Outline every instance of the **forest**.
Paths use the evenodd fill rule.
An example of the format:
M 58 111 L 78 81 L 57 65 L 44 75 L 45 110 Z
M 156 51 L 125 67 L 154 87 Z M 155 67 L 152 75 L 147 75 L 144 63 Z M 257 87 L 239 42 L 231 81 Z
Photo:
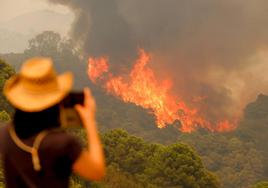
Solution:
M 76 176 L 73 176 L 70 183 L 72 188 L 87 187 L 114 188 L 127 187 L 132 188 L 147 187 L 156 188 L 160 187 L 179 188 L 268 188 L 268 146 L 267 141 L 268 129 L 268 96 L 260 93 L 253 102 L 248 104 L 245 108 L 243 117 L 235 131 L 224 133 L 212 133 L 203 129 L 198 130 L 190 134 L 179 132 L 176 124 L 160 130 L 155 126 L 154 117 L 143 109 L 133 104 L 122 102 L 118 99 L 105 93 L 101 88 L 92 84 L 89 80 L 86 73 L 87 61 L 79 56 L 79 51 L 72 48 L 72 41 L 64 39 L 57 33 L 50 31 L 45 31 L 31 39 L 27 49 L 22 53 L 0 54 L 0 118 L 4 123 L 12 118 L 13 109 L 4 98 L 2 91 L 5 81 L 18 70 L 23 61 L 30 57 L 37 56 L 47 56 L 53 59 L 58 72 L 72 70 L 75 75 L 75 90 L 79 90 L 88 85 L 92 90 L 97 102 L 97 119 L 102 138 L 107 164 L 107 176 L 100 182 L 87 182 Z M 84 133 L 82 129 L 69 130 L 84 141 Z M 4 187 L 2 169 L 0 175 L 0 187 Z

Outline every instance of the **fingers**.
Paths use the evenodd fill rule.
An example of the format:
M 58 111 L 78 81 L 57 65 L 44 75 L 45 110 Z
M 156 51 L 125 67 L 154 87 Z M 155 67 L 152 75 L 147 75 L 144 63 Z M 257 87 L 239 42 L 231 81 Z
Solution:
M 89 88 L 84 88 L 84 96 L 85 94 L 84 105 L 86 107 L 95 108 L 95 102 L 94 97 L 93 97 Z
M 89 104 L 91 96 L 91 90 L 90 92 L 89 88 L 84 88 L 84 106 L 87 106 Z
M 80 105 L 78 104 L 76 105 L 75 106 L 75 110 L 77 110 L 80 114 L 82 112 L 82 108 L 84 108 Z
M 94 97 L 92 96 L 90 91 L 89 88 L 85 88 L 84 91 L 84 104 L 82 105 L 79 104 L 75 105 L 75 108 L 81 117 L 82 119 L 86 120 L 91 119 L 89 120 L 94 120 L 95 118 L 96 105 L 95 102 Z

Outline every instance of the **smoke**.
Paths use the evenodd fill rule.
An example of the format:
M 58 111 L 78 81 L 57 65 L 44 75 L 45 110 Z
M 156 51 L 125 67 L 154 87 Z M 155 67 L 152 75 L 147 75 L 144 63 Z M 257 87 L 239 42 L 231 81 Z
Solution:
M 224 117 L 231 117 L 240 113 L 246 103 L 253 99 L 259 92 L 268 92 L 267 77 L 264 70 L 268 70 L 268 63 L 266 58 L 268 39 L 268 0 L 237 0 L 233 1 L 223 0 L 205 0 L 201 1 L 193 0 L 107 0 L 46 0 L 50 2 L 67 6 L 73 11 L 76 17 L 71 30 L 71 37 L 83 51 L 85 56 L 108 56 L 113 64 L 118 67 L 130 66 L 129 62 L 137 55 L 137 47 L 141 47 L 153 54 L 153 60 L 152 65 L 159 77 L 171 77 L 174 81 L 174 93 L 178 94 L 191 105 L 199 106 L 203 110 L 204 114 L 212 119 L 218 119 Z

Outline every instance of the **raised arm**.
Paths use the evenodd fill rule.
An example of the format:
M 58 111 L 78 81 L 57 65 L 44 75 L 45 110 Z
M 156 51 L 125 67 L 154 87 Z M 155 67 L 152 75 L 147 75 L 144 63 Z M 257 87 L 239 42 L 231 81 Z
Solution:
M 90 180 L 100 180 L 105 174 L 105 162 L 102 145 L 99 137 L 96 125 L 95 116 L 96 106 L 95 101 L 89 89 L 87 88 L 85 89 L 84 90 L 85 98 L 84 102 L 84 106 L 80 105 L 76 105 L 76 109 L 80 115 L 81 118 L 87 133 L 88 146 L 87 151 L 83 151 L 80 155 L 79 157 L 73 165 L 73 171 L 82 177 L 83 177 Z

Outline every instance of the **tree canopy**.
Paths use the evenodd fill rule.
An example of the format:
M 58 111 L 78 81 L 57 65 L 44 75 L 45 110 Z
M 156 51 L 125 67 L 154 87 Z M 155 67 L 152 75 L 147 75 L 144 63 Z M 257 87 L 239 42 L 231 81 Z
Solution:
M 219 183 L 216 177 L 203 166 L 201 159 L 189 146 L 181 143 L 177 143 L 167 146 L 156 144 L 147 143 L 143 139 L 130 135 L 125 131 L 121 129 L 116 129 L 104 134 L 103 141 L 108 166 L 109 165 L 116 164 L 120 170 L 131 176 L 144 187 L 152 186 L 159 187 L 190 187 L 188 188 L 201 187 L 214 188 L 219 187 Z
M 2 90 L 3 92 L 3 88 L 6 81 L 8 79 L 15 73 L 14 69 L 8 64 L 4 61 L 0 59 L 0 92 L 0 112 L 3 113 L 5 113 L 2 111 L 7 111 L 9 114 L 12 110 L 12 108 L 11 106 L 7 101 L 4 96 Z
M 145 187 L 152 188 L 160 188 L 164 187 L 171 188 L 217 188 L 221 186 L 216 176 L 209 171 L 203 166 L 201 158 L 188 146 L 179 142 L 166 146 L 159 144 L 155 144 L 147 142 L 142 139 L 135 136 L 131 135 L 126 131 L 122 129 L 116 129 L 107 132 L 101 136 L 105 152 L 107 165 L 107 174 L 103 181 L 91 183 L 89 187 L 110 188 L 141 188 Z M 84 182 L 74 177 L 72 180 L 72 186 L 75 188 L 80 186 L 87 187 Z
M 42 33 L 37 35 L 33 38 L 29 40 L 29 44 L 27 49 L 25 50 L 25 54 L 31 55 L 33 54 L 47 56 L 51 56 L 51 54 L 55 54 L 57 53 L 59 48 L 59 44 L 61 40 L 61 35 L 52 31 L 45 31 Z
M 10 116 L 7 112 L 3 110 L 4 111 L 0 111 L 0 123 L 1 121 L 6 122 L 10 120 Z
M 261 181 L 263 182 L 259 182 L 254 185 L 253 188 L 268 188 L 268 182 L 266 181 Z

